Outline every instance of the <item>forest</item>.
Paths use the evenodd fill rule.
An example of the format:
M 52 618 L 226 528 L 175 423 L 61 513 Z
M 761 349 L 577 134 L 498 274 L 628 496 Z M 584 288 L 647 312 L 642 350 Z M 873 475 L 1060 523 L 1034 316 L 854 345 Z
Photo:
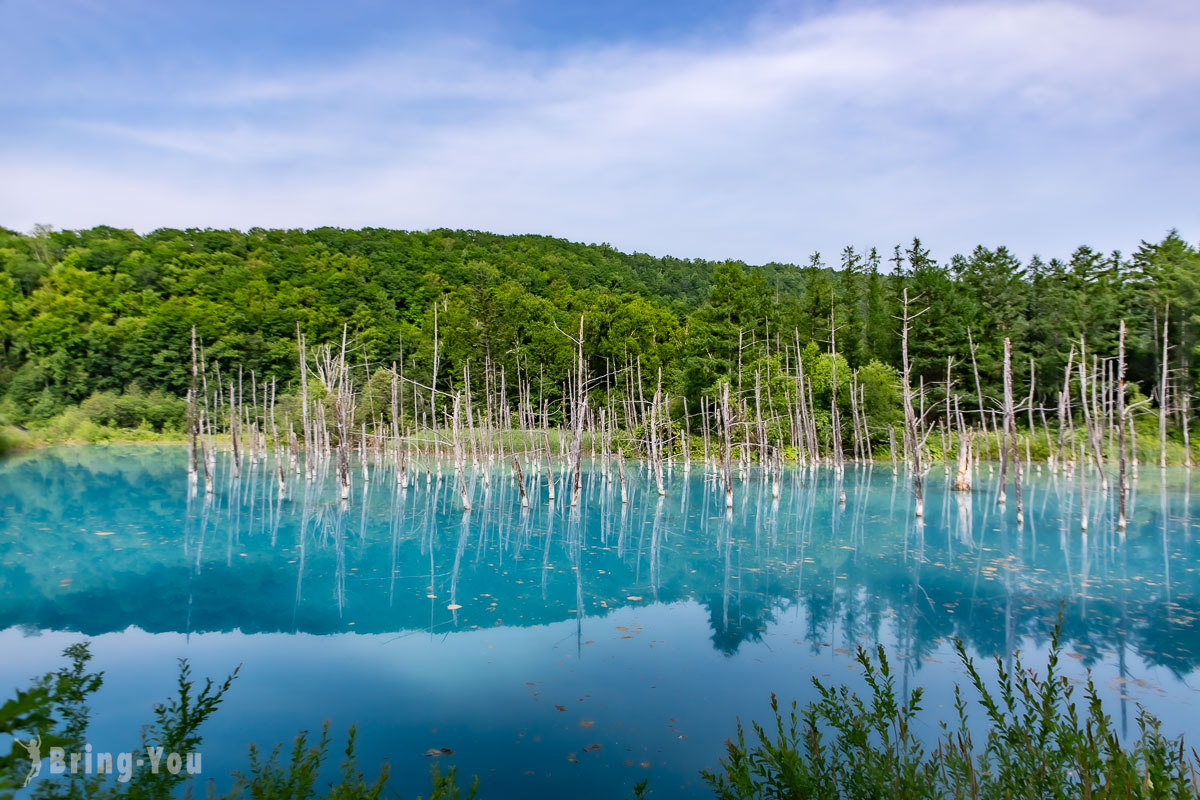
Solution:
M 276 380 L 282 397 L 298 391 L 297 335 L 313 343 L 337 343 L 347 330 L 367 379 L 378 368 L 396 365 L 414 383 L 453 391 L 470 370 L 506 378 L 497 390 L 519 403 L 522 381 L 552 415 L 568 395 L 578 349 L 569 332 L 582 330 L 582 356 L 595 394 L 614 388 L 606 378 L 622 371 L 649 394 L 659 389 L 670 399 L 669 415 L 699 408 L 727 382 L 741 398 L 759 381 L 774 382 L 780 398 L 799 355 L 810 368 L 813 413 L 861 414 L 872 452 L 888 445 L 887 431 L 902 419 L 900 382 L 903 296 L 908 293 L 910 378 L 926 426 L 947 413 L 952 392 L 966 409 L 997 407 L 1003 391 L 1004 341 L 1010 340 L 1014 392 L 1028 409 L 1056 409 L 1074 366 L 1099 356 L 1090 366 L 1099 376 L 1117 353 L 1119 323 L 1125 320 L 1127 402 L 1148 398 L 1138 413 L 1157 417 L 1165 385 L 1170 434 L 1180 442 L 1190 415 L 1200 297 L 1200 251 L 1173 231 L 1126 254 L 1081 246 L 1068 256 L 1022 261 L 1005 247 L 982 247 L 940 263 L 919 239 L 886 253 L 847 246 L 833 258 L 816 252 L 801 264 L 763 264 L 659 257 L 533 235 L 506 236 L 473 231 L 160 229 L 144 235 L 109 227 L 64 232 L 40 225 L 28 235 L 0 228 L 0 424 L 69 435 L 84 427 L 182 432 L 187 424 L 184 397 L 192 383 L 192 331 L 196 333 L 208 370 Z

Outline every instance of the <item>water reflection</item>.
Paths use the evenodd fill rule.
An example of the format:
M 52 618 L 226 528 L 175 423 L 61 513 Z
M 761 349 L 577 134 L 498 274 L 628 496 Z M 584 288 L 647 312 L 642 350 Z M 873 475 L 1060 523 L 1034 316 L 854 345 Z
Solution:
M 614 474 L 596 464 L 585 472 L 581 505 L 569 508 L 565 491 L 549 501 L 545 472 L 531 465 L 524 478 L 531 503 L 524 507 L 511 465 L 472 471 L 466 483 L 473 511 L 464 512 L 452 478 L 426 466 L 426 478 L 400 490 L 387 465 L 368 458 L 371 478 L 342 502 L 329 475 L 310 483 L 292 476 L 281 491 L 271 462 L 252 461 L 237 477 L 221 463 L 217 493 L 190 492 L 179 451 L 171 448 L 92 448 L 44 451 L 0 462 L 0 626 L 99 634 L 134 627 L 150 632 L 441 633 L 501 626 L 532 626 L 596 616 L 616 608 L 693 599 L 707 610 L 712 647 L 727 655 L 756 640 L 783 614 L 805 617 L 806 645 L 815 653 L 831 642 L 843 648 L 893 639 L 904 658 L 917 667 L 949 637 L 962 638 L 976 653 L 1008 655 L 1024 639 L 1045 641 L 1062 606 L 1065 636 L 1086 665 L 1108 656 L 1124 663 L 1128 652 L 1182 676 L 1194 670 L 1198 657 L 1196 545 L 1187 474 L 1144 469 L 1132 486 L 1127 533 L 1115 530 L 1115 494 L 1101 492 L 1092 474 L 1028 476 L 1025 525 L 1015 525 L 1015 510 L 995 505 L 996 477 L 980 470 L 972 493 L 951 492 L 950 477 L 937 469 L 927 478 L 926 517 L 914 519 L 905 476 L 867 466 L 787 471 L 778 498 L 765 475 L 751 471 L 735 485 L 735 508 L 727 514 L 717 477 L 701 468 L 668 470 L 666 495 L 660 497 L 646 468 L 627 463 L 628 503 Z

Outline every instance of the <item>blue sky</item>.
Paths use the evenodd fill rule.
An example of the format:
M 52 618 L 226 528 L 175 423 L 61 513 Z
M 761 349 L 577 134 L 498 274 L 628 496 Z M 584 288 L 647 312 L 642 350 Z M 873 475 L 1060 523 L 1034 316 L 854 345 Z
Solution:
M 1078 244 L 1127 250 L 1176 226 L 1190 240 L 1200 235 L 1200 4 L 1190 0 L 825 2 L 561 2 L 539 1 L 282 3 L 0 0 L 0 77 L 0 225 L 25 231 L 38 222 L 66 228 L 108 224 L 145 231 L 158 227 L 454 227 L 542 233 L 658 254 L 803 262 L 816 249 L 832 261 L 843 245 L 887 248 L 918 235 L 942 258 L 976 245 L 1008 245 L 1020 255 L 1066 256 Z

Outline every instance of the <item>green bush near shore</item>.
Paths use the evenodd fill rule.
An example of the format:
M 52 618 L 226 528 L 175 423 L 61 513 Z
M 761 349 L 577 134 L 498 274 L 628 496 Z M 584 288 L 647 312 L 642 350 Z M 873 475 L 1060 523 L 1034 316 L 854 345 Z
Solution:
M 60 444 L 126 443 L 156 442 L 165 443 L 187 441 L 184 425 L 164 424 L 160 430 L 144 419 L 130 428 L 99 422 L 80 405 L 61 412 L 42 424 L 28 429 L 0 424 L 0 455 L 34 447 Z M 1147 419 L 1145 425 L 1140 424 L 1135 452 L 1139 463 L 1144 466 L 1157 466 L 1160 462 L 1160 447 L 1155 420 Z M 539 433 L 492 431 L 491 436 L 495 446 L 502 442 L 506 451 L 531 452 L 544 450 L 546 439 Z M 1027 451 L 1033 462 L 1046 462 L 1050 450 L 1045 441 L 1045 433 L 1039 429 L 1031 436 L 1023 429 L 1019 433 L 1018 453 L 1020 460 L 1025 461 Z M 931 462 L 953 462 L 957 456 L 958 438 L 956 434 L 948 434 L 945 448 L 939 436 L 931 435 L 927 443 L 926 461 Z M 1168 466 L 1184 466 L 1188 451 L 1183 445 L 1181 432 L 1168 431 L 1166 454 Z M 998 436 L 974 436 L 972 445 L 975 455 L 985 461 L 999 461 Z M 619 433 L 612 437 L 613 451 L 623 451 L 627 458 L 640 458 L 635 442 Z M 439 438 L 427 431 L 409 437 L 415 446 L 431 450 Z M 557 429 L 549 433 L 551 456 L 557 460 L 562 447 L 561 439 L 570 437 Z M 693 435 L 690 448 L 693 460 L 699 461 L 705 454 L 702 439 Z M 585 433 L 583 451 L 599 453 L 598 437 Z M 1106 442 L 1102 452 L 1106 462 L 1115 467 L 1118 450 Z M 872 458 L 878 462 L 890 461 L 891 455 L 887 447 L 873 449 Z M 1192 440 L 1190 464 L 1200 466 L 1200 445 Z M 786 462 L 794 462 L 798 456 L 793 447 L 786 446 L 782 450 Z M 682 444 L 678 442 L 671 455 L 678 460 L 683 459 Z M 1057 432 L 1052 427 L 1050 436 L 1057 447 Z M 1077 440 L 1083 441 L 1083 434 L 1076 431 Z M 716 451 L 710 451 L 710 457 L 716 457 Z M 739 447 L 735 444 L 735 459 Z M 751 460 L 758 460 L 755 452 Z
M 70 406 L 46 418 L 31 422 L 28 428 L 0 424 L 0 454 L 41 445 L 68 443 L 132 442 L 155 441 L 183 441 L 186 425 L 186 404 L 184 400 L 159 391 L 143 392 L 135 385 L 125 392 L 95 392 L 78 405 Z
M 39 445 L 73 443 L 178 442 L 186 439 L 187 407 L 184 399 L 157 390 L 145 392 L 135 383 L 124 392 L 96 391 L 78 404 L 29 422 L 26 428 L 4 423 L 19 418 L 0 402 L 0 454 Z M 1022 460 L 1045 461 L 1060 448 L 1090 460 L 1091 456 L 1081 424 L 1061 435 L 1053 418 L 1045 428 L 1038 418 L 1032 431 L 1019 425 L 1017 432 L 1017 456 Z M 549 432 L 478 428 L 474 433 L 480 443 L 490 436 L 493 447 L 526 452 L 541 451 L 548 442 L 553 458 L 570 446 L 570 432 L 553 426 Z M 1145 413 L 1135 417 L 1132 434 L 1126 427 L 1129 450 L 1142 465 L 1159 465 L 1162 454 L 1158 414 Z M 664 446 L 665 454 L 682 459 L 685 447 L 696 460 L 704 455 L 704 441 L 693 423 L 691 438 L 684 437 L 682 421 L 675 419 L 659 435 L 672 434 Z M 1168 465 L 1200 464 L 1200 442 L 1190 441 L 1190 460 L 1181 429 L 1171 421 L 1167 426 L 1166 457 Z M 960 443 L 956 431 L 930 430 L 926 443 L 926 461 L 955 461 Z M 612 432 L 611 447 L 637 459 L 647 436 L 642 428 Z M 972 440 L 973 454 L 985 460 L 1000 460 L 1000 434 L 993 430 L 975 433 Z M 775 419 L 767 425 L 768 441 L 782 452 L 786 460 L 795 460 L 798 455 L 791 443 L 790 434 Z M 285 417 L 294 423 L 300 418 L 299 399 L 284 393 L 278 397 L 277 420 L 281 436 Z M 419 448 L 431 448 L 445 437 L 445 431 L 416 430 L 409 439 Z M 1115 464 L 1118 453 L 1116 436 L 1106 429 L 1100 443 L 1103 458 Z M 885 429 L 872 431 L 872 439 L 886 444 L 872 448 L 873 459 L 887 461 L 891 458 Z M 599 452 L 600 444 L 597 433 L 584 433 L 583 452 Z M 715 437 L 710 441 L 710 456 L 716 458 L 720 444 Z M 758 444 L 750 443 L 752 461 L 760 456 Z M 894 427 L 897 444 L 904 438 L 900 426 Z M 740 454 L 741 442 L 733 441 L 735 457 Z M 386 412 L 386 397 L 375 398 Z M 851 453 L 849 440 L 844 444 L 848 459 Z M 1019 413 L 1018 423 L 1026 417 Z
M 27 436 L 18 428 L 11 426 L 0 426 L 0 456 L 4 455 L 22 448 L 27 444 Z

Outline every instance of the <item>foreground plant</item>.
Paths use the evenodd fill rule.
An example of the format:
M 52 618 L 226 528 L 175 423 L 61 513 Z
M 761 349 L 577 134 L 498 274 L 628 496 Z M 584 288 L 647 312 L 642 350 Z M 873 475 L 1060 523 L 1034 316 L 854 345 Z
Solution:
M 740 723 L 718 771 L 701 773 L 719 800 L 815 798 L 1038 800 L 1045 798 L 1198 798 L 1200 755 L 1162 734 L 1158 720 L 1141 708 L 1137 717 L 1137 738 L 1123 745 L 1089 676 L 1077 705 L 1074 684 L 1058 670 L 1061 647 L 1055 633 L 1044 677 L 1026 668 L 1018 653 L 1010 669 L 998 658 L 994 685 L 984 678 L 959 641 L 954 645 L 981 713 L 982 745 L 975 742 L 961 685 L 955 687 L 955 715 L 928 744 L 913 731 L 924 693 L 918 688 L 901 698 L 883 647 L 873 656 L 861 647 L 856 654 L 868 691 L 865 698 L 844 686 L 830 687 L 813 678 L 820 697 L 802 708 L 795 703 L 784 712 L 772 694 L 773 726 L 752 723 L 752 738 Z M 0 707 L 0 732 L 14 737 L 11 754 L 0 754 L 0 800 L 7 800 L 33 770 L 18 741 L 39 740 L 43 755 L 50 747 L 82 750 L 89 719 L 87 698 L 101 687 L 104 675 L 86 671 L 92 655 L 84 643 L 65 650 L 72 665 L 49 674 Z M 331 742 L 327 723 L 314 744 L 301 732 L 284 758 L 280 744 L 266 754 L 251 746 L 248 771 L 235 773 L 231 790 L 222 796 L 209 784 L 208 800 L 378 800 L 384 793 L 389 774 L 386 763 L 375 780 L 368 780 L 356 764 L 356 729 L 350 729 L 341 766 L 332 780 L 320 780 Z M 199 749 L 199 727 L 220 707 L 238 672 L 217 685 L 209 679 L 197 692 L 186 662 L 181 660 L 176 698 L 155 708 L 155 722 L 144 730 L 141 746 L 180 752 Z M 123 782 L 99 775 L 45 779 L 33 784 L 32 797 L 128 800 L 171 797 L 190 789 L 188 773 L 138 771 Z M 453 768 L 444 773 L 433 767 L 430 800 L 475 800 L 478 779 L 463 791 Z M 635 799 L 649 796 L 644 780 L 633 789 Z
M 63 653 L 72 664 L 35 680 L 33 686 L 0 706 L 0 733 L 13 737 L 10 753 L 0 754 L 0 800 L 7 800 L 31 778 L 30 795 L 37 800 L 160 800 L 180 795 L 191 796 L 191 771 L 177 764 L 175 769 L 166 768 L 168 754 L 198 753 L 202 744 L 200 728 L 220 707 L 238 674 L 237 669 L 221 683 L 208 679 L 198 687 L 186 660 L 180 660 L 176 694 L 168 702 L 154 706 L 154 721 L 143 729 L 137 754 L 156 753 L 165 760 L 159 768 L 117 769 L 101 775 L 97 769 L 46 775 L 41 760 L 56 746 L 69 753 L 85 753 L 90 713 L 87 701 L 103 685 L 103 673 L 87 671 L 92 656 L 86 642 L 68 647 Z M 327 759 L 330 740 L 327 722 L 318 741 L 310 747 L 305 733 L 296 736 L 287 762 L 280 762 L 278 745 L 264 758 L 256 747 L 250 748 L 250 770 L 236 773 L 230 793 L 219 795 L 210 783 L 208 793 L 209 800 L 379 800 L 389 773 L 385 764 L 374 781 L 368 781 L 356 764 L 356 730 L 351 727 L 339 771 L 321 781 L 321 768 Z M 433 768 L 430 800 L 461 800 L 454 769 L 444 774 Z M 475 797 L 476 785 L 470 786 L 465 800 Z
M 915 689 L 905 698 L 897 694 L 892 671 L 882 646 L 874 658 L 860 647 L 856 655 L 869 692 L 865 699 L 844 686 L 834 688 L 812 679 L 821 697 L 800 709 L 795 702 L 785 714 L 772 694 L 773 730 L 752 722 L 752 742 L 740 722 L 718 772 L 704 771 L 702 776 L 720 800 L 751 798 L 1021 798 L 1197 798 L 1200 794 L 1196 771 L 1200 756 L 1185 749 L 1182 737 L 1170 740 L 1161 733 L 1159 721 L 1140 708 L 1137 739 L 1123 746 L 1090 676 L 1083 690 L 1084 708 L 1079 710 L 1072 682 L 1058 671 L 1060 648 L 1056 633 L 1044 677 L 1025 667 L 1018 654 L 1010 670 L 997 658 L 998 685 L 991 689 L 959 641 L 954 645 L 982 712 L 986 733 L 982 748 L 976 745 L 969 725 L 968 704 L 959 685 L 955 687 L 956 720 L 940 723 L 941 734 L 928 748 L 914 732 L 913 720 L 921 709 L 922 689 Z

